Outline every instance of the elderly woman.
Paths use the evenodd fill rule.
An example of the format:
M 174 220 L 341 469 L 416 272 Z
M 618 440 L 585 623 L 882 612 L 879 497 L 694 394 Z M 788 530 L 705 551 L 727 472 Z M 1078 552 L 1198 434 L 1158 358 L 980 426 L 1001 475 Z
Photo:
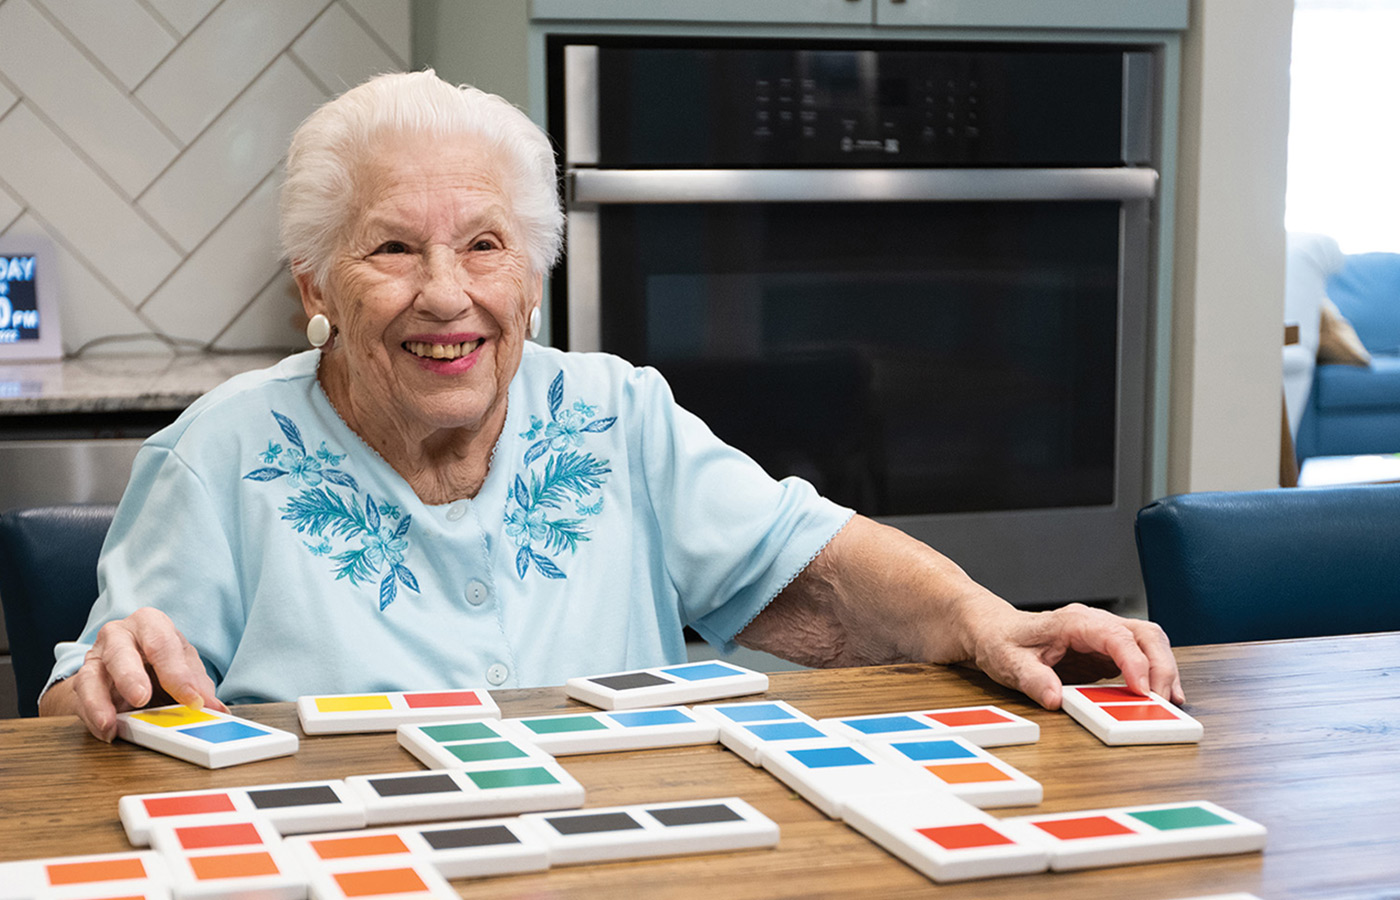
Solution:
M 607 355 L 566 353 L 529 343 L 539 329 L 543 279 L 558 255 L 562 224 L 552 147 L 528 118 L 500 98 L 423 73 L 380 76 L 325 105 L 302 124 L 290 146 L 282 198 L 281 235 L 309 320 L 310 349 L 266 370 L 239 376 L 203 397 L 142 448 L 99 563 L 100 595 L 80 643 L 61 644 L 42 712 L 79 715 L 97 737 L 112 739 L 117 711 L 149 704 L 157 690 L 190 705 L 290 699 L 302 694 L 466 686 L 512 687 L 562 683 L 567 677 L 683 661 L 685 625 L 723 649 L 740 643 L 814 666 L 855 665 L 909 660 L 972 664 L 1050 708 L 1059 705 L 1058 663 L 1081 662 L 1095 675 L 1120 671 L 1131 686 L 1182 699 L 1175 663 L 1160 628 L 1078 605 L 1037 615 L 1012 609 L 928 546 L 825 500 L 801 479 L 775 481 L 676 404 L 659 374 Z

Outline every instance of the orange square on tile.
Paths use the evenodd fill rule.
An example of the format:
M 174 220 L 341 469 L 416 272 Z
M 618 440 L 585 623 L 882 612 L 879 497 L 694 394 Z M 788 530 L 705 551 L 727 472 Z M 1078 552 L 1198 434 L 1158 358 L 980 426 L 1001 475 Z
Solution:
M 324 860 L 404 853 L 410 852 L 408 847 L 397 834 L 384 834 L 331 839 L 311 840 L 310 844 L 317 856 Z
M 189 861 L 196 878 L 200 880 L 210 880 L 280 874 L 280 870 L 276 862 L 269 853 L 262 851 L 248 853 L 190 857 Z
M 141 859 L 136 856 L 116 859 L 99 860 L 77 863 L 56 863 L 45 866 L 50 886 L 130 879 L 142 879 L 150 877 Z
M 948 784 L 977 783 L 1014 780 L 1011 776 L 989 763 L 983 762 L 927 766 L 927 770 Z
M 372 871 L 338 873 L 333 876 L 338 886 L 347 897 L 359 897 L 428 891 L 427 886 L 412 868 L 398 868 Z

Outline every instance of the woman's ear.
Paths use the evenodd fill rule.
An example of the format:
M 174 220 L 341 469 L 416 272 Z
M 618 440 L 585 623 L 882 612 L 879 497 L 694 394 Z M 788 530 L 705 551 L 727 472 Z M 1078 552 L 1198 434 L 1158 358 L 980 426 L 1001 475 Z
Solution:
M 312 273 L 305 271 L 293 271 L 294 278 L 298 287 L 304 310 L 308 319 L 317 314 L 329 315 L 322 292 L 316 285 Z

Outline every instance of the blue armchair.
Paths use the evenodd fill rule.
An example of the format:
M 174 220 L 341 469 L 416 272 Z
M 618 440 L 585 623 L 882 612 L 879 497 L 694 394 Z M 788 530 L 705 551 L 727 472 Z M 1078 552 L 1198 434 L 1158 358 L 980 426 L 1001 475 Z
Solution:
M 1340 268 L 1326 279 L 1326 294 L 1349 321 L 1372 358 L 1369 366 L 1327 364 L 1317 365 L 1297 429 L 1296 445 L 1299 461 L 1307 457 L 1400 452 L 1400 253 L 1368 253 L 1345 256 Z
M 115 505 L 74 505 L 11 510 L 0 515 L 0 598 L 9 635 L 21 716 L 37 716 L 37 699 L 54 666 L 54 644 L 78 638 L 98 593 L 96 570 L 97 559 L 115 513 Z
M 1140 509 L 1136 521 L 1136 536 L 1150 619 L 1160 624 L 1176 645 L 1274 639 L 1397 630 L 1400 624 L 1400 484 L 1322 488 L 1289 488 L 1234 492 L 1205 492 L 1167 497 Z

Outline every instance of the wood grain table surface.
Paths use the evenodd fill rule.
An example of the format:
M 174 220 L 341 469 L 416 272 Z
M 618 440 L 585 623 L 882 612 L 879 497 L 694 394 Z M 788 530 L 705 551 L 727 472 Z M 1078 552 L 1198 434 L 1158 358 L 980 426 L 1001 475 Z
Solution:
M 739 795 L 781 825 L 777 849 L 560 868 L 543 873 L 454 882 L 464 898 L 820 898 L 1123 898 L 1165 900 L 1236 891 L 1251 892 L 1265 899 L 1400 897 L 1400 633 L 1196 647 L 1178 649 L 1188 701 L 1185 708 L 1206 727 L 1200 744 L 1109 748 L 1062 713 L 1045 711 L 972 671 L 913 665 L 773 674 L 768 694 L 817 717 L 994 703 L 1040 723 L 1040 742 L 991 751 L 1044 784 L 1041 806 L 992 811 L 1000 816 L 1206 799 L 1265 824 L 1270 833 L 1264 853 L 935 885 L 838 821 L 829 820 L 773 778 L 718 745 L 562 758 L 565 766 L 587 788 L 587 807 Z M 296 756 L 210 771 L 121 742 L 108 746 L 88 736 L 76 719 L 0 720 L 0 860 L 128 850 L 116 804 L 122 794 L 251 785 L 419 769 L 418 763 L 388 734 L 305 737 Z M 507 717 L 581 707 L 554 688 L 492 692 Z M 300 734 L 293 703 L 239 706 L 237 714 Z

